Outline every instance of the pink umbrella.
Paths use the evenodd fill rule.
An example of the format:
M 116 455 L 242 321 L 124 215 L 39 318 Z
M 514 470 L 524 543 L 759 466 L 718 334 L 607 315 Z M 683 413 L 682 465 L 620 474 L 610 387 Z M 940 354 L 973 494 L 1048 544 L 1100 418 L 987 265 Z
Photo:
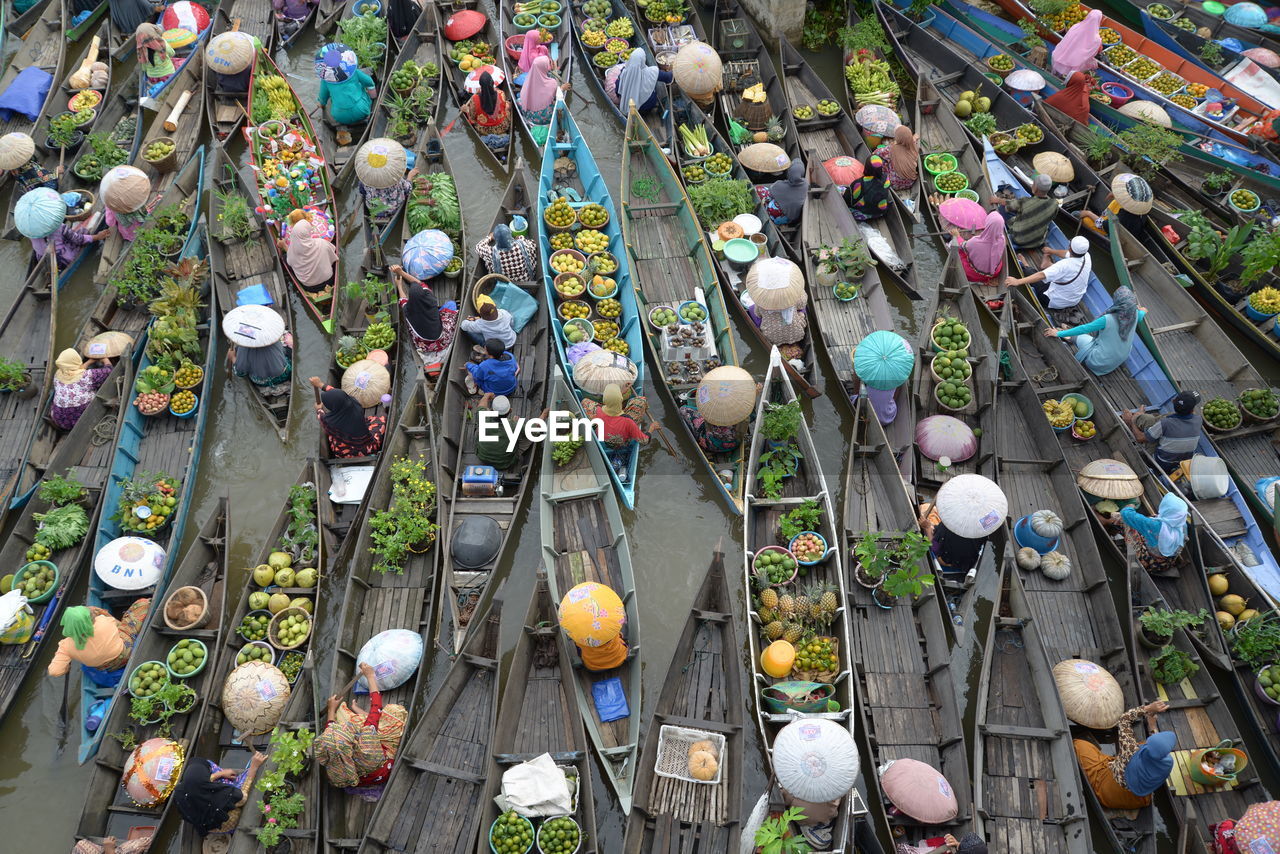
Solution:
M 832 180 L 838 185 L 847 187 L 864 174 L 864 164 L 855 158 L 843 155 L 831 158 L 823 162 L 823 166 Z
M 911 758 L 903 758 L 891 761 L 881 768 L 880 779 L 882 791 L 898 809 L 920 822 L 927 824 L 937 824 L 949 821 L 958 815 L 958 803 L 953 788 L 942 774 L 927 764 Z
M 986 210 L 979 203 L 969 199 L 953 197 L 946 200 L 939 205 L 939 213 L 946 222 L 962 230 L 975 231 L 982 229 L 985 225 L 987 214 Z
M 1260 47 L 1255 47 L 1242 51 L 1242 55 L 1249 58 L 1259 65 L 1269 68 L 1280 68 L 1280 56 L 1275 52 L 1269 49 Z
M 972 429 L 962 421 L 949 415 L 934 415 L 923 419 L 917 423 L 915 431 L 915 441 L 922 454 L 928 458 L 935 461 L 946 458 L 955 463 L 967 460 L 973 456 L 977 449 L 978 443 Z
M 495 86 L 501 86 L 505 80 L 505 74 L 501 69 L 493 65 L 487 64 L 471 71 L 467 76 L 464 87 L 468 93 L 475 94 L 480 91 L 480 76 L 485 73 L 489 73 Z
M 1280 801 L 1268 801 L 1251 805 L 1235 826 L 1235 841 L 1240 851 L 1265 851 L 1268 847 L 1274 850 L 1280 847 Z M 1254 846 L 1254 842 L 1267 843 L 1267 848 L 1262 845 Z

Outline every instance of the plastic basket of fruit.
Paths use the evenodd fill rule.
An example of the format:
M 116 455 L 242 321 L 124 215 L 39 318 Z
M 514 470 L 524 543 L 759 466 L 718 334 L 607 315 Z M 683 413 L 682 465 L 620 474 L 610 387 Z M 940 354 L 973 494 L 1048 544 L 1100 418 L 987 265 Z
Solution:
M 557 315 L 564 321 L 568 321 L 576 319 L 590 319 L 593 312 L 591 305 L 587 301 L 579 299 L 562 301 L 557 308 Z
M 593 299 L 599 301 L 609 299 L 615 299 L 618 292 L 618 285 L 616 280 L 609 276 L 596 274 L 592 276 L 590 285 L 588 291 L 589 296 Z
M 199 387 L 204 378 L 204 372 L 202 368 L 190 362 L 183 362 L 174 374 L 174 384 L 178 389 L 189 390 Z
M 812 531 L 803 531 L 791 539 L 788 545 L 788 549 L 800 565 L 811 566 L 821 563 L 829 557 L 834 549 L 828 547 L 827 541 L 820 533 Z
M 1280 401 L 1274 391 L 1270 389 L 1250 388 L 1244 390 L 1239 396 L 1237 401 L 1245 420 L 1257 423 L 1275 421 L 1280 410 Z
M 533 822 L 513 810 L 508 810 L 495 819 L 488 832 L 488 838 L 491 854 L 527 854 L 533 849 L 535 834 Z
M 958 350 L 945 350 L 936 353 L 930 363 L 930 372 L 936 382 L 964 382 L 972 376 L 972 367 L 966 357 L 962 356 Z
M 186 419 L 193 417 L 198 410 L 199 397 L 189 390 L 181 390 L 172 395 L 169 404 L 169 412 L 177 418 Z
M 153 695 L 171 681 L 169 673 L 163 662 L 155 660 L 150 660 L 139 663 L 132 671 L 127 682 L 128 690 L 133 697 L 148 697 Z
M 677 313 L 681 323 L 688 324 L 697 323 L 705 321 L 707 317 L 707 310 L 705 306 L 693 300 L 689 300 L 680 305 Z
M 1060 433 L 1069 430 L 1075 419 L 1073 406 L 1056 399 L 1049 399 L 1042 402 L 1041 406 L 1046 418 L 1053 430 Z
M 537 22 L 539 27 L 549 30 L 554 31 L 558 29 L 562 22 L 562 18 L 557 14 L 545 13 L 538 16 Z
M 951 171 L 935 175 L 933 181 L 934 186 L 940 193 L 947 194 L 952 194 L 968 188 L 968 182 L 967 178 L 963 173 L 956 171 Z
M 1186 93 L 1176 93 L 1169 96 L 1170 101 L 1174 104 L 1189 110 L 1194 109 L 1197 104 L 1197 99 Z
M 289 607 L 280 611 L 272 618 L 268 627 L 267 641 L 279 650 L 289 650 L 299 647 L 307 641 L 311 633 L 311 615 L 302 607 Z
M 647 318 L 651 326 L 656 330 L 660 331 L 668 327 L 679 323 L 679 318 L 674 309 L 668 305 L 659 305 L 650 309 L 648 313 Z
M 1187 81 L 1183 78 L 1167 70 L 1161 70 L 1146 83 L 1148 87 L 1168 97 L 1184 89 Z
M 281 655 L 277 666 L 292 685 L 297 680 L 302 671 L 305 660 L 305 653 L 295 650 L 291 650 L 285 652 Z
M 536 837 L 536 847 L 539 854 L 577 854 L 581 847 L 582 839 L 581 829 L 576 820 L 568 816 L 560 816 L 543 822 L 538 829 Z
M 961 198 L 976 202 L 981 201 L 978 193 L 971 189 L 958 190 L 954 195 L 955 198 Z
M 1131 77 L 1141 82 L 1149 81 L 1161 72 L 1161 67 L 1154 61 L 1144 56 L 1139 56 L 1125 65 L 1122 70 Z
M 619 265 L 616 257 L 610 251 L 593 252 L 587 259 L 590 264 L 594 265 L 594 269 L 597 274 L 607 276 L 612 274 L 618 270 Z
M 1082 394 L 1072 392 L 1061 395 L 1060 402 L 1071 405 L 1074 417 L 1078 418 L 1087 419 L 1092 418 L 1095 410 L 1092 401 L 1086 396 Z
M 1112 105 L 1112 98 L 1100 89 L 1095 89 L 1090 92 L 1090 99 L 1104 105 Z
M 1088 441 L 1096 436 L 1096 426 L 1093 421 L 1087 419 L 1077 418 L 1072 423 L 1070 430 L 1072 438 L 1078 441 Z
M 803 122 L 812 121 L 818 118 L 818 114 L 812 105 L 806 104 L 793 105 L 792 113 L 797 122 Z
M 567 272 L 580 272 L 586 266 L 586 255 L 574 249 L 559 249 L 549 255 L 549 265 L 556 274 Z
M 860 291 L 860 284 L 843 281 L 838 281 L 832 287 L 833 294 L 837 300 L 847 302 L 856 299 Z
M 723 176 L 727 175 L 732 171 L 733 165 L 733 159 L 728 155 L 722 152 L 718 152 L 709 156 L 703 163 L 704 168 L 710 176 Z
M 558 274 L 554 280 L 554 288 L 558 299 L 562 301 L 569 300 L 574 300 L 582 296 L 586 290 L 586 283 L 582 274 L 567 272 Z
M 965 382 L 943 381 L 934 386 L 933 396 L 938 405 L 944 410 L 951 412 L 962 412 L 973 404 L 973 391 Z
M 575 247 L 585 255 L 608 250 L 610 239 L 608 234 L 597 229 L 589 228 L 584 228 L 575 234 Z
M 264 641 L 251 641 L 242 646 L 236 657 L 236 666 L 252 661 L 261 661 L 275 665 L 277 652 L 270 644 Z
M 1173 10 L 1168 6 L 1162 3 L 1153 3 L 1146 6 L 1146 12 L 1153 18 L 1161 20 L 1168 20 L 1172 18 L 1174 14 Z
M 264 641 L 267 636 L 267 630 L 272 618 L 271 612 L 264 609 L 247 612 L 236 630 L 239 635 L 246 641 Z
M 515 28 L 523 32 L 532 29 L 538 25 L 538 21 L 537 16 L 527 12 L 522 12 L 513 16 L 512 23 Z
M 1280 291 L 1273 287 L 1263 287 L 1251 293 L 1242 305 L 1245 314 L 1249 319 L 1259 323 L 1266 322 L 1280 312 Z
M 560 232 L 570 230 L 577 223 L 577 212 L 564 197 L 559 197 L 545 209 L 543 215 L 544 223 L 551 232 Z
M 796 576 L 799 566 L 793 554 L 785 547 L 774 545 L 766 545 L 754 553 L 752 560 L 752 571 L 766 586 L 780 586 L 791 582 Z
M 594 333 L 593 340 L 600 344 L 602 344 L 617 337 L 620 330 L 619 326 L 616 322 L 605 320 L 598 320 L 593 322 Z
M 1185 31 L 1194 32 L 1198 29 L 1196 23 L 1188 18 L 1180 17 L 1171 21 L 1172 25 Z
M 707 180 L 708 175 L 702 163 L 691 163 L 682 167 L 681 174 L 685 182 L 689 184 L 701 184 Z
M 1280 706 L 1280 664 L 1272 664 L 1259 670 L 1255 675 L 1254 690 L 1256 695 L 1267 704 Z
M 596 312 L 598 316 L 607 320 L 617 321 L 622 312 L 621 302 L 614 298 L 605 298 L 596 303 Z
M 932 175 L 936 175 L 955 171 L 958 167 L 958 163 L 954 155 L 946 152 L 927 155 L 924 161 L 924 165 L 927 171 Z
M 594 324 L 590 321 L 583 318 L 575 318 L 564 322 L 561 326 L 561 333 L 565 340 L 570 345 L 592 341 L 595 337 Z
M 1227 432 L 1240 426 L 1242 419 L 1241 412 L 1235 401 L 1219 397 L 1212 399 L 1205 403 L 1203 410 L 1203 418 L 1204 426 L 1214 432 Z
M 12 581 L 12 589 L 20 591 L 30 604 L 42 604 L 49 601 L 57 588 L 60 577 L 60 572 L 56 564 L 46 560 L 36 560 L 25 564 L 15 574 Z
M 1189 82 L 1185 88 L 1186 93 L 1200 101 L 1207 95 L 1209 87 L 1205 84 Z
M 1111 65 L 1117 67 L 1122 67 L 1127 64 L 1138 58 L 1139 54 L 1134 50 L 1128 46 L 1121 43 L 1114 45 L 1103 50 L 1103 58 Z
M 580 34 L 580 41 L 589 53 L 597 53 L 603 49 L 607 41 L 607 37 L 602 28 L 594 28 L 598 22 L 591 20 L 585 22 Z
M 1001 53 L 985 58 L 985 66 L 993 73 L 998 75 L 1003 79 L 1014 70 L 1014 63 L 1012 58 L 1007 54 Z
M 601 229 L 609 222 L 610 218 L 608 210 L 600 204 L 594 203 L 588 203 L 578 210 L 578 218 L 584 227 L 590 229 Z
M 1251 213 L 1257 211 L 1260 206 L 1260 199 L 1257 194 L 1249 190 L 1241 188 L 1233 191 L 1229 194 L 1228 199 L 1230 206 L 1243 213 Z
M 796 645 L 796 658 L 792 668 L 791 679 L 822 683 L 830 683 L 838 676 L 840 668 L 839 661 L 839 642 L 836 637 L 817 636 Z
M 658 776 L 694 783 L 714 785 L 719 783 L 721 778 L 721 761 L 727 741 L 723 735 L 701 730 L 664 724 L 660 727 L 657 754 L 654 763 L 654 773 Z M 708 753 L 709 757 L 694 757 L 698 753 Z
M 182 638 L 169 651 L 166 657 L 166 668 L 172 678 L 183 679 L 190 678 L 202 672 L 208 662 L 208 647 L 201 641 L 194 638 Z
M 1099 33 L 1100 39 L 1104 45 L 1109 46 L 1121 43 L 1122 39 L 1120 33 L 1113 28 L 1105 27 L 1099 27 Z

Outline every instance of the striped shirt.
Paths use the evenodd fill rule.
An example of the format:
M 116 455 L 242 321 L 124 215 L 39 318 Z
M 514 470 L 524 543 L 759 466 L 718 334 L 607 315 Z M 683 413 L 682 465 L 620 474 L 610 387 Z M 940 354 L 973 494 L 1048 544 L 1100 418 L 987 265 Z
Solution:
M 1169 471 L 1176 467 L 1183 460 L 1191 458 L 1197 447 L 1201 431 L 1202 417 L 1194 413 L 1186 416 L 1167 414 L 1145 429 L 1144 433 L 1149 440 L 1158 443 L 1154 455 L 1157 462 L 1164 470 Z
M 1058 204 L 1053 198 L 1033 196 L 1014 199 L 1006 203 L 1007 210 L 1015 215 L 1008 223 L 1009 236 L 1016 248 L 1037 248 L 1044 245 L 1050 226 L 1059 208 Z

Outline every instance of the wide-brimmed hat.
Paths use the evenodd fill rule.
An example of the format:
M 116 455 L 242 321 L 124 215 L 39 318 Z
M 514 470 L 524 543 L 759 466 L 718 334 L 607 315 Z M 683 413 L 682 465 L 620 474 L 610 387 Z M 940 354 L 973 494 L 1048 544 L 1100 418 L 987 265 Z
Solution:
M 223 318 L 222 328 L 225 335 L 236 345 L 251 348 L 260 348 L 272 345 L 283 337 L 285 330 L 285 322 L 278 312 L 268 306 L 252 304 L 233 307 Z
M 1053 674 L 1064 711 L 1069 719 L 1079 724 L 1095 729 L 1108 729 L 1116 725 L 1125 709 L 1124 695 L 1120 685 L 1106 669 L 1091 661 L 1080 659 L 1069 659 L 1060 662 L 1053 667 Z
M 1136 498 L 1142 495 L 1144 490 L 1140 479 L 1131 467 L 1119 460 L 1108 458 L 1102 458 L 1088 462 L 1081 470 L 1077 478 L 1077 483 L 1079 487 L 1090 494 L 1104 499 L 1125 500 Z
M 791 163 L 791 159 L 782 148 L 772 143 L 764 142 L 749 145 L 742 149 L 738 156 L 738 160 L 743 166 L 756 172 L 771 173 L 781 173 L 786 171 Z
M 1111 185 L 1112 192 L 1117 202 L 1123 210 L 1136 215 L 1146 214 L 1152 209 L 1154 201 L 1153 191 L 1146 179 L 1131 173 L 1119 173 L 1113 179 Z
M 238 30 L 229 30 L 212 37 L 205 51 L 205 57 L 209 70 L 226 75 L 237 74 L 248 68 L 253 63 L 256 52 L 257 44 L 253 36 L 246 32 Z
M 27 134 L 20 132 L 12 132 L 0 136 L 0 169 L 7 170 L 12 170 L 20 168 L 30 160 L 35 152 L 34 140 Z
M 355 171 L 360 181 L 368 187 L 376 189 L 384 189 L 396 186 L 405 176 L 407 157 L 404 147 L 394 139 L 379 137 L 368 141 L 361 146 L 355 157 Z
M 1117 108 L 1119 112 L 1128 116 L 1139 119 L 1148 123 L 1168 128 L 1172 127 L 1172 121 L 1167 111 L 1161 105 L 1145 100 L 1131 100 Z
M 696 391 L 697 412 L 709 423 L 717 426 L 733 426 L 743 421 L 755 410 L 756 388 L 754 378 L 745 370 L 737 366 L 725 365 L 713 369 L 704 376 Z
M 1057 152 L 1049 151 L 1043 151 L 1033 156 L 1032 165 L 1037 172 L 1048 175 L 1056 183 L 1068 183 L 1074 179 L 1075 173 L 1071 161 L 1065 156 Z

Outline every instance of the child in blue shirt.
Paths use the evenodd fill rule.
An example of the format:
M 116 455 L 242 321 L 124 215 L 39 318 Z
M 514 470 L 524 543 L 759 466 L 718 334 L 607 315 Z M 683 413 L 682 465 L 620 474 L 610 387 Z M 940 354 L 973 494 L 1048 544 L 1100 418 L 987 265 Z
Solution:
M 514 355 L 505 349 L 501 341 L 497 339 L 488 339 L 485 343 L 486 359 L 478 364 L 469 362 L 464 367 L 477 390 L 483 394 L 480 405 L 487 407 L 495 395 L 512 395 L 518 387 L 519 365 Z

